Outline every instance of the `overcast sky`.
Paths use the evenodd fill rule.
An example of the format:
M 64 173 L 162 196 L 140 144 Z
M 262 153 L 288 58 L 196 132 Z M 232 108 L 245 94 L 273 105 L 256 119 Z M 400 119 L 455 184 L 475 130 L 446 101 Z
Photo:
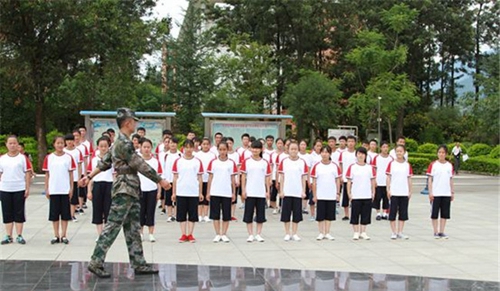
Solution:
M 180 26 L 182 23 L 184 15 L 184 12 L 187 8 L 188 4 L 188 0 L 157 0 L 157 4 L 154 11 L 158 18 L 166 17 L 168 16 L 172 17 L 172 28 L 171 35 L 176 38 L 179 34 Z

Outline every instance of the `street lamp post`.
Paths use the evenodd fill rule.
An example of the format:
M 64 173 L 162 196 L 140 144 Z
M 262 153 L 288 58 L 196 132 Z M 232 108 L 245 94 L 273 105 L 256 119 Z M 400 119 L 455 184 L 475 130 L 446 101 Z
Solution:
M 378 124 L 378 142 L 380 145 L 381 139 L 381 117 L 380 108 L 382 96 L 381 98 L 379 95 L 378 100 L 378 116 L 377 120 Z

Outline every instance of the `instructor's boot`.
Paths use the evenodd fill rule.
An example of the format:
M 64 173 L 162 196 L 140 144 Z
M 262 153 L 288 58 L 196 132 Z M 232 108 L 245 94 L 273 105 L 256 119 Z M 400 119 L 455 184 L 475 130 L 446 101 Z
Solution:
M 104 266 L 99 266 L 95 264 L 90 263 L 88 266 L 88 270 L 95 275 L 100 278 L 110 278 L 111 276 L 111 274 L 106 271 L 103 267 Z
M 144 264 L 146 265 L 142 265 L 134 269 L 136 275 L 144 275 L 153 274 L 157 274 L 159 271 L 155 269 L 150 265 L 148 264 Z

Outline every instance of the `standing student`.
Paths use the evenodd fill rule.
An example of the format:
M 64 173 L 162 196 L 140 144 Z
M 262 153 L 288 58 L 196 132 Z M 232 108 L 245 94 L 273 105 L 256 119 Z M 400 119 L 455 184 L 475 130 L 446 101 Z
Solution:
M 198 207 L 199 221 L 202 222 L 209 222 L 210 220 L 208 216 L 209 212 L 209 202 L 206 198 L 207 194 L 207 185 L 209 176 L 206 170 L 211 160 L 218 158 L 214 153 L 210 151 L 210 138 L 204 137 L 201 144 L 201 151 L 197 152 L 194 156 L 200 160 L 202 164 L 204 171 L 202 178 L 203 183 L 202 186 L 202 194 L 204 199 L 200 201 L 199 208 Z
M 241 135 L 241 143 L 242 143 L 241 147 L 237 148 L 236 150 L 240 156 L 240 158 L 243 154 L 243 151 L 250 149 L 250 135 L 247 133 L 245 133 Z
M 184 151 L 184 155 L 176 160 L 173 165 L 172 171 L 174 175 L 173 184 L 172 201 L 177 203 L 177 215 L 176 220 L 180 223 L 180 227 L 182 235 L 179 240 L 180 243 L 186 242 L 190 242 L 194 243 L 196 241 L 193 234 L 195 224 L 198 220 L 198 208 L 199 202 L 203 201 L 204 197 L 202 193 L 202 184 L 203 186 L 202 176 L 204 172 L 203 166 L 201 161 L 193 155 L 194 148 L 194 144 L 192 140 L 186 140 L 183 145 Z
M 290 156 L 288 150 L 291 140 L 286 138 L 283 142 L 283 152 L 277 155 L 275 161 L 274 159 L 275 166 L 276 164 L 275 171 L 275 186 L 278 191 L 279 192 L 281 188 L 281 177 L 279 174 L 279 169 L 278 171 L 279 166 L 284 159 Z M 281 212 L 280 211 L 282 204 L 282 198 L 280 197 L 278 201 L 277 200 L 278 204 L 277 207 L 273 210 L 273 214 L 277 214 Z
M 405 146 L 406 142 L 405 137 L 403 136 L 399 136 L 397 139 L 396 146 L 398 145 L 402 145 Z M 396 159 L 396 155 L 395 148 L 393 148 L 389 153 L 393 159 Z M 406 151 L 404 156 L 405 160 L 408 160 L 408 152 Z
M 342 177 L 342 173 L 339 166 L 335 162 L 331 161 L 331 149 L 327 144 L 320 149 L 321 160 L 314 165 L 311 171 L 311 176 L 313 179 L 312 190 L 316 204 L 316 221 L 318 222 L 319 234 L 316 239 L 319 240 L 325 239 L 332 240 L 336 239 L 330 234 L 331 222 L 336 220 L 336 204 L 340 197 L 340 186 Z
M 149 242 L 155 242 L 156 240 L 154 236 L 155 226 L 155 211 L 157 202 L 161 195 L 161 187 L 156 183 L 139 173 L 140 185 L 141 190 L 140 205 L 140 212 L 141 238 L 143 238 L 144 226 L 148 226 L 149 238 Z M 140 142 L 141 146 L 141 154 L 145 162 L 155 170 L 158 175 L 162 176 L 162 168 L 160 162 L 152 154 L 152 141 L 146 138 L 142 138 Z
M 167 135 L 163 135 L 163 138 L 162 143 L 159 143 L 156 148 L 155 152 L 155 156 L 160 162 L 165 173 L 164 161 L 166 153 L 167 152 L 169 151 L 169 145 L 171 136 Z M 160 200 L 160 204 L 159 207 L 161 210 L 161 215 L 165 214 L 166 213 L 165 204 L 165 191 L 161 190 Z M 172 180 L 167 180 L 170 181 Z
M 272 135 L 267 135 L 265 138 L 265 143 L 266 145 L 264 151 L 265 152 L 270 155 L 275 151 L 273 147 L 274 141 L 274 136 Z
M 162 131 L 162 143 L 158 143 L 157 148 L 156 146 L 155 153 L 156 157 L 159 158 L 161 153 L 164 153 L 168 151 L 169 149 L 169 142 L 173 135 L 172 131 L 171 131 L 167 129 Z
M 385 141 L 381 141 L 381 150 L 380 154 L 375 156 L 372 161 L 372 165 L 376 170 L 376 191 L 372 206 L 377 212 L 376 220 L 379 221 L 383 219 L 386 220 L 388 219 L 389 207 L 389 199 L 387 193 L 387 185 L 386 172 L 388 164 L 394 159 L 388 154 L 389 148 L 389 144 Z
M 88 200 L 92 200 L 92 224 L 95 224 L 98 236 L 99 237 L 103 230 L 104 225 L 108 220 L 112 199 L 111 195 L 113 179 L 113 166 L 111 168 L 96 175 L 92 181 L 88 185 L 88 195 L 87 193 Z M 96 155 L 90 160 L 87 173 L 92 173 L 97 167 L 99 162 L 103 160 L 104 156 L 108 153 L 111 145 L 111 140 L 104 136 L 97 139 L 97 146 Z
M 277 138 L 275 144 L 276 142 L 276 150 L 272 153 L 270 157 L 271 161 L 272 173 L 271 177 L 270 198 L 270 208 L 273 208 L 273 214 L 277 214 L 278 212 L 277 198 L 279 190 L 278 190 L 276 181 L 276 177 L 277 167 L 276 160 L 277 156 L 281 154 L 284 150 L 284 143 L 282 138 Z
M 88 155 L 91 156 L 94 152 L 92 141 L 87 138 L 87 130 L 86 126 L 82 125 L 81 125 L 76 129 L 79 131 L 81 138 L 80 143 L 84 145 L 88 150 Z
M 347 147 L 344 151 L 340 153 L 339 164 L 343 172 L 343 192 L 341 205 L 344 209 L 344 217 L 341 219 L 344 221 L 349 221 L 349 201 L 347 187 L 348 180 L 347 175 L 347 171 L 350 165 L 355 164 L 357 161 L 355 146 L 356 144 L 356 138 L 353 136 L 347 136 Z M 342 136 L 339 140 L 342 140 Z
M 51 241 L 51 244 L 60 243 L 68 244 L 67 233 L 68 221 L 71 220 L 70 204 L 70 200 L 73 194 L 73 172 L 76 168 L 76 164 L 72 156 L 64 152 L 64 136 L 56 136 L 53 142 L 54 152 L 46 156 L 43 165 L 43 171 L 45 171 L 45 196 L 50 200 L 49 211 L 49 221 L 52 221 L 54 233 L 54 237 Z
M 141 137 L 140 135 L 136 133 L 137 134 L 133 134 L 131 139 L 132 141 L 133 147 L 136 153 L 140 153 L 140 141 Z
M 111 144 L 111 146 L 114 142 L 116 134 L 114 129 L 112 128 L 108 128 L 106 131 L 109 135 L 110 140 Z
M 453 174 L 454 172 L 452 164 L 447 161 L 446 158 L 448 150 L 446 145 L 439 145 L 437 154 L 439 159 L 430 164 L 427 171 L 428 180 L 429 198 L 432 205 L 431 217 L 434 233 L 434 237 L 437 239 L 441 238 L 448 239 L 448 236 L 445 232 L 446 221 L 451 218 L 450 211 L 451 203 L 454 199 L 454 193 Z
M 228 147 L 228 152 L 227 154 L 229 159 L 233 160 L 236 164 L 238 169 L 240 168 L 240 159 L 239 155 L 234 149 L 234 139 L 231 137 L 224 137 L 224 141 L 225 141 Z M 231 221 L 237 221 L 237 219 L 235 215 L 235 211 L 238 198 L 238 195 L 241 195 L 240 179 L 240 175 L 239 170 L 235 176 L 235 199 L 236 200 L 232 201 L 231 208 Z
M 90 147 L 83 142 L 81 134 L 82 132 L 87 133 L 83 126 L 79 128 L 75 128 L 72 133 L 74 137 L 74 143 L 78 150 L 82 153 L 83 157 L 83 162 L 79 164 L 80 172 L 83 176 L 88 166 L 89 158 L 91 155 L 90 151 Z M 75 213 L 84 214 L 84 209 L 86 209 L 87 189 L 86 187 L 78 187 L 78 205 L 75 210 Z
M 347 148 L 346 149 L 347 145 L 348 139 L 346 136 L 340 136 L 339 139 L 339 148 L 336 150 L 340 153 L 344 152 Z
M 178 140 L 176 137 L 172 137 L 169 142 L 168 151 L 160 155 L 160 162 L 163 162 L 162 166 L 163 172 L 162 177 L 172 185 L 173 177 L 172 167 L 175 161 L 183 155 L 177 148 L 178 144 Z M 175 217 L 176 209 L 175 205 L 172 200 L 172 188 L 167 190 L 163 189 L 162 191 L 162 195 L 164 198 L 163 202 L 165 203 L 164 208 L 166 205 L 167 222 L 175 221 Z M 165 208 L 161 211 L 164 213 Z
M 231 218 L 231 204 L 236 200 L 235 189 L 235 177 L 238 172 L 236 164 L 233 160 L 229 159 L 227 154 L 228 150 L 228 145 L 224 142 L 220 142 L 218 145 L 217 150 L 219 154 L 218 158 L 213 160 L 209 163 L 207 171 L 209 174 L 209 178 L 207 188 L 207 198 L 210 202 L 210 217 L 213 221 L 214 228 L 216 235 L 212 242 L 216 243 L 220 241 L 227 242 L 231 241 L 227 236 L 227 232 Z M 222 211 L 222 226 L 220 221 L 221 215 L 221 209 Z
M 285 232 L 284 240 L 288 241 L 292 240 L 297 241 L 301 240 L 297 233 L 298 229 L 298 223 L 303 220 L 302 213 L 302 201 L 306 196 L 306 183 L 308 176 L 308 167 L 306 162 L 298 156 L 299 146 L 295 140 L 289 143 L 289 157 L 288 157 L 281 161 L 278 170 L 280 177 L 280 196 L 283 200 L 281 216 L 281 222 L 284 222 Z M 293 215 L 291 229 L 290 231 L 290 224 L 291 216 Z
M 138 127 L 137 130 L 137 134 L 142 138 L 144 138 L 146 135 L 146 129 L 143 127 Z
M 218 144 L 222 141 L 223 137 L 223 134 L 221 132 L 217 132 L 216 134 L 215 132 L 213 145 L 210 149 L 210 153 L 211 152 L 217 156 L 218 156 L 218 150 L 217 152 Z
M 252 241 L 264 242 L 264 239 L 261 235 L 263 224 L 266 220 L 265 213 L 265 209 L 266 201 L 269 197 L 270 182 L 271 168 L 268 162 L 262 158 L 263 145 L 258 141 L 254 141 L 251 145 L 252 156 L 244 161 L 241 166 L 241 179 L 242 199 L 245 200 L 244 217 L 242 221 L 246 223 L 249 236 L 246 242 L 254 242 Z M 255 214 L 256 218 L 255 221 L 257 225 L 256 230 L 256 234 L 254 237 L 253 223 Z
M 25 244 L 26 242 L 22 235 L 25 218 L 25 202 L 29 195 L 29 188 L 31 180 L 32 170 L 32 165 L 27 156 L 19 152 L 19 142 L 16 135 L 9 135 L 6 140 L 7 153 L 0 156 L 0 198 L 3 218 L 3 222 L 5 226 L 6 234 L 4 238 L 0 243 L 3 245 L 8 244 L 13 242 L 13 229 L 15 224 L 17 234 L 16 241 L 20 244 Z
M 322 141 L 321 139 L 317 139 L 314 143 L 313 148 L 310 155 L 311 155 L 312 164 L 314 165 L 322 160 L 321 151 L 323 146 Z M 331 149 L 330 150 L 331 152 Z
M 348 180 L 347 187 L 348 195 L 351 202 L 351 214 L 350 223 L 353 227 L 354 234 L 353 236 L 353 240 L 357 240 L 360 238 L 367 240 L 371 239 L 366 233 L 366 226 L 371 223 L 371 207 L 375 192 L 375 177 L 376 173 L 374 168 L 370 165 L 366 163 L 367 150 L 361 146 L 356 151 L 357 162 L 349 166 L 346 175 Z
M 73 194 L 70 202 L 71 216 L 74 223 L 78 221 L 75 215 L 77 207 L 81 205 L 78 192 L 79 190 L 78 184 L 78 180 L 82 177 L 81 166 L 83 162 L 83 156 L 80 150 L 76 148 L 74 141 L 74 134 L 69 134 L 65 136 L 65 145 L 64 151 L 72 156 L 77 166 L 76 170 L 73 173 Z M 78 211 L 78 213 L 84 213 L 79 211 Z
M 411 178 L 413 174 L 412 167 L 404 158 L 404 154 L 406 150 L 403 145 L 398 145 L 396 148 L 396 160 L 390 162 L 386 170 L 387 178 L 387 196 L 390 200 L 390 206 L 389 219 L 392 232 L 391 239 L 395 239 L 399 238 L 404 239 L 408 239 L 409 237 L 403 233 L 404 225 L 408 218 L 408 209 L 409 203 L 412 193 L 411 194 L 412 183 Z M 399 218 L 396 226 L 396 216 Z
M 454 158 L 454 167 L 455 173 L 457 176 L 459 171 L 460 165 L 460 161 L 462 154 L 462 149 L 459 142 L 456 142 L 455 145 L 452 150 L 452 154 Z
M 377 151 L 378 143 L 376 139 L 369 140 L 368 153 L 367 161 L 370 165 L 377 154 Z
M 314 221 L 315 217 L 315 213 L 314 202 L 312 198 L 311 183 L 310 174 L 308 171 L 308 175 L 306 181 L 306 187 L 305 192 L 306 196 L 302 202 L 302 210 L 303 214 L 309 214 L 307 207 L 309 204 L 310 210 L 309 208 L 310 214 L 310 221 Z M 307 143 L 304 139 L 299 142 L 299 149 L 298 156 L 305 161 L 309 170 L 309 172 L 313 165 L 313 162 L 311 154 L 307 153 Z

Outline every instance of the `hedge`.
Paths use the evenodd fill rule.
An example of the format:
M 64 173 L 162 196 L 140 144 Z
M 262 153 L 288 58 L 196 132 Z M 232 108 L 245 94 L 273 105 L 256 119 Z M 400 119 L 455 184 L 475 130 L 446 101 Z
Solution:
M 417 175 L 421 174 L 425 174 L 430 163 L 428 159 L 424 158 L 419 158 L 410 156 L 408 159 L 408 161 L 411 165 L 413 170 L 413 173 Z
M 468 152 L 469 156 L 474 157 L 480 156 L 489 155 L 492 150 L 491 146 L 484 144 L 479 143 L 471 146 L 468 150 Z
M 410 138 L 406 138 L 405 141 L 405 146 L 407 151 L 410 152 L 416 152 L 418 149 L 418 144 L 416 140 Z
M 474 172 L 479 173 L 486 173 L 496 175 L 500 175 L 500 159 L 496 159 L 485 157 L 471 157 L 465 162 L 461 163 L 460 168 L 462 170 Z
M 499 159 L 500 157 L 500 145 L 498 145 L 490 152 L 489 157 L 495 159 Z
M 417 152 L 420 153 L 436 154 L 437 152 L 438 146 L 435 144 L 429 143 L 425 143 L 419 146 L 418 147 Z

